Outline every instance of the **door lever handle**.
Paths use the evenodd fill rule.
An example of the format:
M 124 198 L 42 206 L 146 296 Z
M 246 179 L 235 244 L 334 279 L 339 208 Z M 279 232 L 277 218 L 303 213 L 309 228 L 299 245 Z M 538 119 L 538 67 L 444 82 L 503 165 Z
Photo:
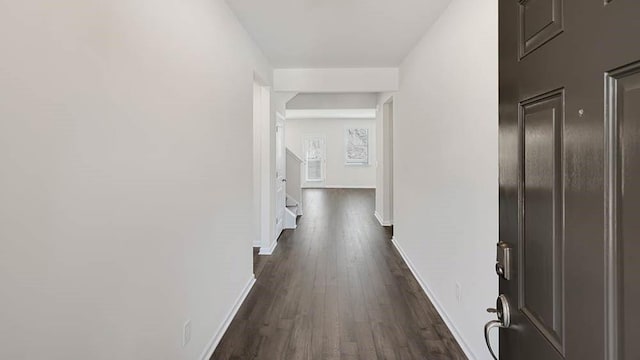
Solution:
M 495 360 L 499 360 L 494 352 L 489 338 L 490 332 L 493 328 L 502 328 L 503 326 L 502 321 L 498 320 L 492 320 L 487 323 L 484 328 L 484 335 L 486 344 L 489 351 L 492 356 Z
M 505 329 L 511 327 L 511 314 L 510 303 L 505 295 L 500 295 L 497 300 L 496 304 L 496 308 L 488 308 L 487 311 L 489 313 L 495 313 L 497 317 L 497 320 L 492 320 L 487 323 L 484 327 L 484 333 L 485 341 L 489 351 L 494 359 L 499 360 L 498 359 L 492 347 L 489 339 L 491 330 L 495 328 L 503 328 Z

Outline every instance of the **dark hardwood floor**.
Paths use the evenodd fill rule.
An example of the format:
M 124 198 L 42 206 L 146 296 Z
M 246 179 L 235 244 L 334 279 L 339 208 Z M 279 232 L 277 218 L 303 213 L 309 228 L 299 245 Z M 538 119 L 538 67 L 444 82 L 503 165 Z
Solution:
M 255 268 L 257 282 L 236 316 L 211 359 L 318 359 L 418 359 L 422 360 L 455 359 L 466 359 L 462 351 L 391 243 L 391 229 L 381 227 L 374 217 L 374 190 L 331 190 L 309 189 L 304 192 L 304 216 L 300 218 L 297 231 L 284 231 L 274 255 L 256 257 Z

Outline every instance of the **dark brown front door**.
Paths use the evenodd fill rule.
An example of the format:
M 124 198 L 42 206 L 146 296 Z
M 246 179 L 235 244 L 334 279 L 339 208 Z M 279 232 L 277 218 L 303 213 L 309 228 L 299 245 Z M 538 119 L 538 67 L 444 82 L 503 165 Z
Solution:
M 500 36 L 500 241 L 512 249 L 511 280 L 500 279 L 500 288 L 511 307 L 511 326 L 500 330 L 500 355 L 502 360 L 640 360 L 640 0 L 499 0 Z

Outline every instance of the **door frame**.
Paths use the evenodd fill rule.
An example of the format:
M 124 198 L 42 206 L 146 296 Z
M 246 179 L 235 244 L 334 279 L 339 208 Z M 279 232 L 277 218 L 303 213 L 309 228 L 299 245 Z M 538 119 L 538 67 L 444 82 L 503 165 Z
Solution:
M 276 112 L 276 119 L 274 135 L 275 169 L 275 180 L 273 185 L 274 197 L 274 235 L 272 240 L 276 242 L 284 229 L 284 220 L 286 204 L 286 140 L 286 124 L 285 117 L 280 112 Z M 278 169 L 278 131 L 282 131 L 282 148 L 280 149 L 282 158 L 281 169 Z M 278 197 L 278 189 L 282 187 L 284 197 L 280 199 Z M 281 213 L 280 228 L 278 224 L 278 215 Z
M 272 182 L 271 181 L 271 149 L 272 145 L 271 134 L 271 88 L 268 86 L 256 76 L 254 76 L 253 90 L 254 94 L 253 115 L 253 189 L 254 214 L 252 214 L 255 220 L 254 225 L 254 236 L 253 247 L 260 248 L 261 255 L 272 253 L 268 250 L 271 245 L 271 218 L 272 214 L 271 203 Z
M 376 207 L 374 215 L 382 226 L 392 226 L 394 222 L 393 187 L 394 139 L 393 129 L 395 111 L 394 102 L 394 96 L 389 96 L 379 107 L 378 121 L 376 125 L 377 129 L 377 135 L 376 190 Z

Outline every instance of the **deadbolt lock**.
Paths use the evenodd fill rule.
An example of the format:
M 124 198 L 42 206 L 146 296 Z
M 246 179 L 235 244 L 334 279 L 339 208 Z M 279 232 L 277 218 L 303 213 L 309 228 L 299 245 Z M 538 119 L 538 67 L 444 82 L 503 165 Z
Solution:
M 504 242 L 499 242 L 497 245 L 497 261 L 495 267 L 496 273 L 504 279 L 507 280 L 511 280 L 512 276 L 512 246 Z

